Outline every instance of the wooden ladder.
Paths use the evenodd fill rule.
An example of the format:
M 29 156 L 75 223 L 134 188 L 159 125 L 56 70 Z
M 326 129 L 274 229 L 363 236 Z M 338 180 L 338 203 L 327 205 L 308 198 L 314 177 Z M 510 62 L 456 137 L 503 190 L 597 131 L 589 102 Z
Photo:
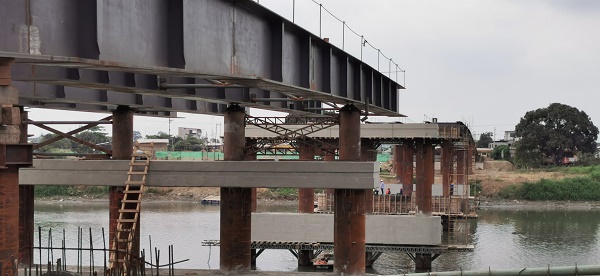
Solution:
M 121 207 L 119 210 L 119 218 L 117 221 L 117 227 L 116 238 L 112 241 L 112 244 L 109 261 L 110 261 L 110 270 L 121 269 L 126 276 L 128 269 L 131 265 L 135 255 L 133 251 L 139 249 L 135 247 L 136 233 L 139 226 L 139 215 L 144 187 L 146 180 L 153 149 L 151 144 L 150 153 L 142 152 L 139 148 L 139 144 L 136 143 L 133 149 L 127 180 L 125 183 L 124 196 L 121 202 Z

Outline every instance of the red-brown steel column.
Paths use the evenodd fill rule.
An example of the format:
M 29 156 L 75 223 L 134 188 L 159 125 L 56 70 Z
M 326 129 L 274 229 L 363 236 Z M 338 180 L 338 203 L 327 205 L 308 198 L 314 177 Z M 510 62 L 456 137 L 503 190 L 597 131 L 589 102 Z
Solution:
M 251 212 L 256 212 L 257 208 L 257 188 L 251 188 Z M 256 161 L 257 159 L 257 153 L 255 152 L 250 154 L 245 154 L 244 160 L 247 161 Z
M 394 145 L 393 150 L 393 168 L 394 172 L 396 175 L 396 179 L 398 183 L 402 183 L 403 167 L 402 165 L 403 155 L 402 147 L 399 145 Z
M 323 151 L 323 161 L 335 161 L 335 154 L 330 153 L 326 151 Z M 330 198 L 334 196 L 334 189 L 328 188 L 326 189 L 324 189 L 324 193 L 326 196 L 326 198 Z M 332 148 L 331 150 L 333 150 Z
M 340 189 L 336 189 L 334 203 L 334 274 L 339 275 L 363 275 L 365 272 L 365 234 L 366 214 L 365 205 L 367 190 Z M 347 105 L 340 109 L 339 122 L 339 137 L 340 141 L 339 156 L 340 161 L 360 161 L 360 110 L 352 105 Z
M 221 187 L 220 228 L 220 269 L 226 272 L 243 273 L 251 270 L 251 230 L 252 188 L 229 188 Z M 238 105 L 232 104 L 228 106 L 224 116 L 224 161 L 240 161 L 244 160 L 245 137 L 245 113 L 243 108 Z
M 314 213 L 314 188 L 298 188 L 298 213 Z M 312 266 L 313 250 L 298 250 L 298 266 Z M 313 161 L 315 154 L 315 147 L 309 146 L 303 145 L 305 146 L 299 146 L 299 160 L 306 161 Z
M 298 191 L 298 213 L 314 213 L 314 188 L 299 188 Z M 298 148 L 299 152 L 299 160 L 306 161 L 313 161 L 315 153 L 315 148 L 310 146 L 301 146 Z
M 403 185 L 403 194 L 408 197 L 412 196 L 413 188 L 413 176 L 414 166 L 413 162 L 414 154 L 414 150 L 412 146 L 406 142 L 401 145 L 402 161 L 401 165 L 402 169 L 401 182 Z
M 131 158 L 133 147 L 133 113 L 128 106 L 118 106 L 114 112 L 113 110 L 112 139 L 111 145 L 112 155 L 112 159 L 117 160 L 130 160 Z M 115 186 L 109 186 L 109 243 L 112 248 L 116 237 L 117 229 L 117 221 L 119 217 L 119 210 L 121 206 L 121 202 L 124 196 L 123 191 L 123 187 Z M 139 245 L 140 236 L 139 231 L 140 227 L 137 227 L 135 242 L 134 244 Z M 119 243 L 118 248 L 122 249 L 126 245 L 123 243 Z M 140 252 L 137 250 L 131 250 L 135 253 Z
M 466 171 L 465 173 L 466 151 L 462 149 L 460 150 L 456 150 L 456 181 L 455 185 L 463 185 L 464 183 L 465 177 Z
M 9 166 L 6 168 L 0 168 L 0 261 L 2 264 L 2 275 L 17 275 L 17 271 L 13 269 L 16 265 L 15 260 L 19 259 L 19 188 L 18 167 Z M 14 59 L 0 59 L 0 110 L 7 109 L 13 112 L 14 105 L 18 104 L 18 92 L 15 88 L 11 86 L 11 66 Z M 6 126 L 0 128 L 0 144 L 14 144 L 19 143 L 20 135 L 19 124 L 4 123 Z M 5 160 L 5 156 L 0 156 L 0 159 Z
M 453 180 L 453 164 L 454 150 L 453 143 L 449 141 L 444 141 L 441 146 L 442 152 L 442 156 L 440 168 L 441 167 L 443 196 L 448 198 L 449 194 L 450 188 L 450 184 Z
M 361 147 L 360 160 L 367 162 L 376 162 L 377 160 L 376 146 L 374 142 L 369 139 L 361 139 Z M 373 203 L 374 197 L 372 191 L 367 191 L 365 206 L 366 212 L 368 214 L 373 214 Z
M 434 154 L 432 141 L 428 139 L 421 139 L 416 141 L 415 145 L 416 147 L 416 204 L 418 211 L 424 214 L 431 215 L 432 209 L 432 190 L 434 171 Z
M 20 258 L 19 262 L 27 266 L 31 266 L 33 259 L 33 249 L 34 227 L 34 185 L 19 185 L 19 254 Z M 27 124 L 22 123 L 20 127 L 20 136 L 19 143 L 24 144 L 28 143 L 28 129 Z M 25 112 L 22 107 L 20 110 L 21 114 L 21 122 L 28 120 L 27 112 Z

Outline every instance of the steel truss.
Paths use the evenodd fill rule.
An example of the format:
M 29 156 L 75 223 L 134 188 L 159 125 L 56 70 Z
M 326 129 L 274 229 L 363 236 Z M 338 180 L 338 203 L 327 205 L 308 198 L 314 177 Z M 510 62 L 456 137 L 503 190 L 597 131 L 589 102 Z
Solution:
M 250 124 L 274 133 L 279 136 L 275 138 L 269 139 L 251 140 L 251 143 L 247 143 L 246 150 L 246 155 L 259 153 L 284 154 L 297 154 L 299 145 L 314 147 L 318 147 L 330 153 L 335 153 L 335 149 L 339 146 L 326 140 L 309 137 L 308 135 L 328 128 L 338 124 L 338 117 L 258 117 L 246 116 L 246 124 Z M 293 150 L 289 149 L 282 150 L 274 147 L 274 146 L 283 143 L 289 143 Z M 286 125 L 301 125 L 303 126 L 295 130 L 283 126 Z

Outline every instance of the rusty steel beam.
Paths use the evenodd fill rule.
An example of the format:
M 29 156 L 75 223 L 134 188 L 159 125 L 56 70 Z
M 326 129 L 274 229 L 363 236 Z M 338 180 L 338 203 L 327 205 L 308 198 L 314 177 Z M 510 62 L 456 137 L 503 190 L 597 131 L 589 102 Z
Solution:
M 365 205 L 368 190 L 335 189 L 334 208 L 334 274 L 339 275 L 361 275 L 365 273 L 366 255 L 365 233 L 366 221 L 366 214 Z M 340 125 L 339 134 L 340 144 L 339 153 L 340 161 L 360 161 L 360 110 L 352 105 L 346 105 L 340 111 Z
M 228 273 L 248 273 L 251 269 L 251 223 L 252 201 L 252 192 L 251 188 L 227 188 L 221 187 L 220 191 L 221 195 L 220 222 L 220 239 L 221 243 L 220 258 L 220 270 Z M 245 115 L 244 108 L 233 104 L 227 107 L 224 118 L 224 161 L 240 161 L 244 160 L 245 136 Z
M 428 215 L 431 215 L 432 211 L 432 188 L 434 176 L 434 148 L 431 140 L 427 139 L 418 139 L 415 143 L 416 151 L 416 190 L 417 194 L 416 199 L 416 204 L 418 212 Z

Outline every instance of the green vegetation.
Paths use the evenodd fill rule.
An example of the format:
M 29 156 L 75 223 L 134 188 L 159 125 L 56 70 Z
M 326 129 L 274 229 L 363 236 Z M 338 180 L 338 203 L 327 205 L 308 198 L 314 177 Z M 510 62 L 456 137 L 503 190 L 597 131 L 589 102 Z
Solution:
M 518 167 L 538 167 L 544 164 L 553 164 L 556 166 L 560 165 L 564 157 L 569 157 L 576 153 L 577 155 L 588 154 L 593 154 L 596 150 L 596 142 L 599 132 L 598 128 L 594 125 L 586 113 L 570 106 L 558 103 L 552 103 L 546 108 L 540 108 L 526 113 L 521 119 L 515 129 L 517 137 L 521 137 L 521 139 L 515 143 L 516 147 L 516 155 L 515 162 Z
M 492 137 L 494 133 L 488 132 L 481 134 L 478 141 L 477 140 L 476 147 L 479 148 L 486 148 L 490 145 L 489 144 L 494 142 Z
M 478 193 L 482 191 L 482 189 L 481 180 L 471 180 L 473 181 L 469 181 L 470 193 L 470 195 L 474 196 L 478 194 Z
M 592 167 L 574 167 L 566 169 L 567 173 L 577 174 L 581 174 L 582 176 L 557 180 L 553 179 L 545 179 L 535 182 L 527 182 L 520 184 L 508 186 L 502 189 L 497 195 L 502 198 L 512 199 L 535 200 L 533 201 L 543 200 L 570 201 L 595 201 L 600 200 L 600 166 L 594 166 Z
M 108 193 L 108 187 L 98 186 L 81 187 L 71 186 L 47 185 L 37 185 L 34 189 L 34 197 L 44 197 L 67 196 L 78 196 L 82 195 L 97 196 L 104 195 Z

